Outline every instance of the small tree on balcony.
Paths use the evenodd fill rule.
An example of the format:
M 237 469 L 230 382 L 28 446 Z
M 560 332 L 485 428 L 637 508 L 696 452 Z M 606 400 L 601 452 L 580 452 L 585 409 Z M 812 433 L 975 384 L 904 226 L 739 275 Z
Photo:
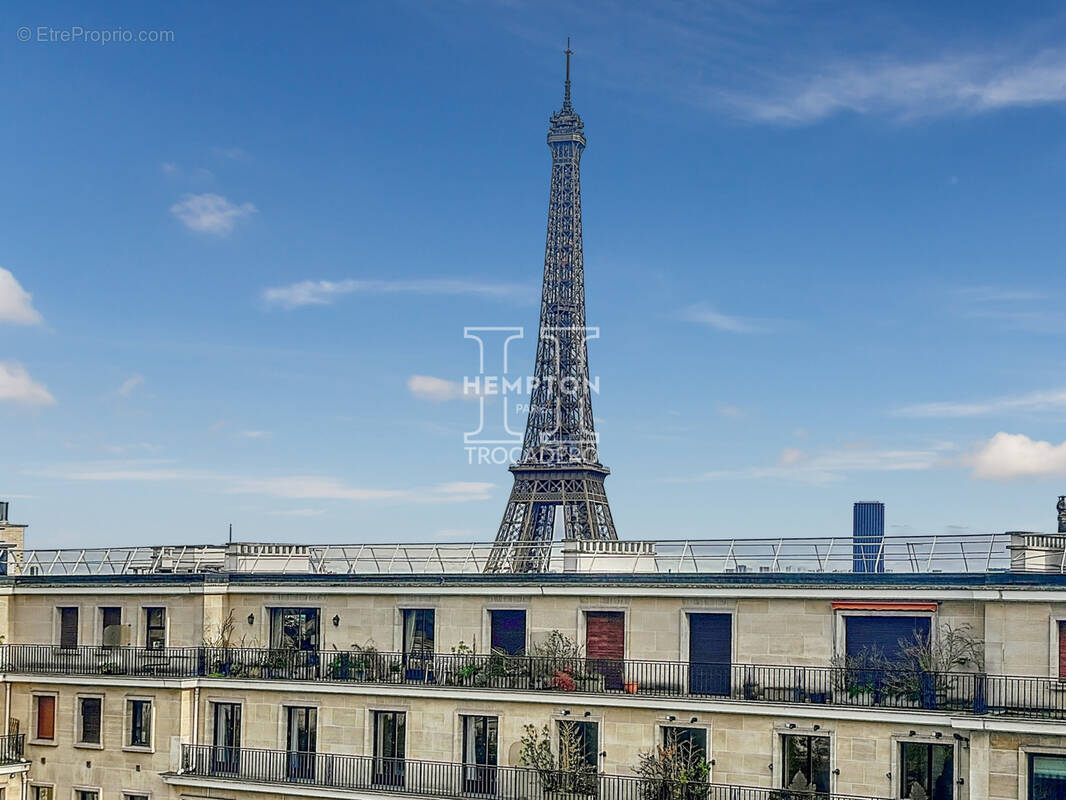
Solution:
M 691 740 L 678 738 L 676 734 L 671 736 L 665 746 L 660 746 L 651 751 L 640 753 L 638 766 L 634 770 L 641 779 L 641 800 L 693 800 L 707 796 L 709 777 L 709 767 L 700 748 L 696 747 Z
M 559 723 L 559 737 L 558 758 L 552 747 L 550 726 L 546 724 L 539 730 L 532 724 L 524 726 L 524 733 L 520 740 L 519 764 L 537 771 L 543 791 L 547 794 L 573 794 L 587 796 L 596 793 L 598 775 L 595 768 L 587 759 L 584 751 L 582 738 L 575 722 L 563 721 Z

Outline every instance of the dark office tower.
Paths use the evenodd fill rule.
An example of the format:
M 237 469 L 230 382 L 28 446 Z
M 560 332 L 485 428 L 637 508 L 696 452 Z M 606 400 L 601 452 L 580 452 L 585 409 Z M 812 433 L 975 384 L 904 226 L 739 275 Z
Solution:
M 1057 505 L 1058 523 L 1058 533 L 1066 533 L 1066 496 L 1059 496 Z
M 885 572 L 883 547 L 884 533 L 884 504 L 878 501 L 855 502 L 853 512 L 853 573 L 881 573 Z

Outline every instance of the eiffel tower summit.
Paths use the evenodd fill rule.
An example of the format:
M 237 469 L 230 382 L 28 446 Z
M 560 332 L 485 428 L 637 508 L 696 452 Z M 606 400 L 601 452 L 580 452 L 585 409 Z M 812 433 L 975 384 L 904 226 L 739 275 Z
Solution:
M 562 511 L 565 539 L 618 539 L 603 483 L 610 470 L 599 462 L 591 401 L 585 315 L 580 183 L 580 159 L 586 144 L 581 117 L 574 111 L 571 99 L 570 62 L 572 52 L 567 42 L 564 98 L 561 109 L 551 117 L 547 141 L 553 159 L 537 352 L 528 419 L 520 459 L 508 469 L 514 474 L 514 485 L 485 572 L 546 572 L 558 510 Z

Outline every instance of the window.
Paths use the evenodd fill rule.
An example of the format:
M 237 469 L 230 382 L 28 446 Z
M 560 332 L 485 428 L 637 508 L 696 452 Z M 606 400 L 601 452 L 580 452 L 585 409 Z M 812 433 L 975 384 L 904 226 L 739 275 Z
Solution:
M 582 761 L 594 771 L 598 769 L 599 758 L 598 737 L 598 726 L 597 722 L 559 720 L 560 767 L 564 772 L 580 768 L 579 764 L 572 763 L 574 759 Z
M 319 649 L 319 610 L 312 608 L 270 608 L 270 648 L 305 651 L 315 651 Z
M 307 781 L 314 780 L 317 743 L 317 709 L 313 707 L 286 707 L 287 729 L 287 775 L 290 780 L 297 781 L 302 780 Z
M 792 735 L 783 735 L 784 767 L 782 775 L 782 787 L 796 791 L 807 791 L 828 792 L 830 781 L 830 740 L 828 736 Z
M 224 702 L 215 702 L 214 707 L 214 724 L 211 769 L 214 774 L 233 774 L 239 772 L 241 736 L 241 707 L 240 703 Z
M 79 609 L 76 607 L 62 607 L 58 609 L 59 613 L 60 632 L 59 643 L 61 648 L 66 649 L 72 649 L 78 647 Z
M 145 623 L 145 647 L 149 649 L 161 649 L 165 647 L 166 641 L 166 609 L 162 607 L 148 607 L 144 609 Z
M 954 796 L 953 753 L 954 749 L 952 745 L 942 745 L 917 742 L 902 742 L 901 747 L 901 771 L 900 798 L 909 798 L 919 796 L 916 788 L 920 787 L 922 796 L 930 800 L 953 800 Z
M 1060 800 L 1066 796 L 1066 756 L 1030 753 L 1029 758 L 1029 800 Z
M 900 661 L 903 657 L 903 649 L 921 642 L 928 641 L 931 629 L 931 618 L 927 616 L 892 616 L 845 616 L 845 651 L 848 657 L 860 658 L 876 655 L 882 655 L 890 661 Z
M 405 609 L 401 611 L 403 619 L 403 655 L 407 680 L 427 680 L 431 678 L 434 652 L 435 613 L 433 609 Z
M 406 714 L 400 711 L 374 711 L 374 756 L 373 781 L 374 785 L 403 787 L 405 772 L 405 750 Z
M 490 640 L 491 650 L 513 655 L 521 655 L 525 653 L 526 641 L 526 610 L 490 610 L 490 619 L 491 633 Z
M 100 609 L 101 615 L 101 643 L 103 647 L 108 648 L 116 647 L 121 645 L 121 633 L 122 629 L 121 612 L 121 608 L 117 607 L 103 607 Z
M 689 767 L 697 767 L 707 762 L 707 731 L 703 728 L 697 728 L 666 726 L 663 729 L 663 747 L 668 750 L 675 751 L 677 762 Z
M 493 716 L 472 715 L 463 717 L 463 767 L 464 789 L 466 793 L 493 795 L 496 791 L 496 768 L 498 761 L 498 719 Z
M 49 741 L 55 739 L 55 713 L 56 697 L 52 695 L 36 695 L 35 699 L 36 709 L 36 726 L 35 739 Z
M 99 800 L 99 792 L 95 790 L 75 790 L 74 797 L 75 795 L 75 800 Z
M 78 744 L 101 745 L 102 697 L 79 697 L 78 702 Z
M 54 800 L 54 791 L 52 786 L 41 786 L 35 785 L 31 787 L 31 796 L 32 800 Z
M 131 793 L 127 792 L 123 794 L 123 800 L 149 800 L 149 795 L 145 794 L 135 793 Z
M 129 736 L 128 747 L 151 748 L 151 732 L 152 700 L 128 700 Z

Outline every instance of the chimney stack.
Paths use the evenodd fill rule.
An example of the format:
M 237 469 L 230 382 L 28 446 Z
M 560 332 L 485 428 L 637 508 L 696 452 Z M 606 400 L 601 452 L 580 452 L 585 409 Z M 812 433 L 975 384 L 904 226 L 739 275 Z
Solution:
M 8 501 L 0 501 L 0 524 L 6 523 L 8 520 L 8 508 L 9 504 Z
M 1066 496 L 1059 496 L 1057 505 L 1058 519 L 1058 533 L 1062 534 L 1066 533 Z

